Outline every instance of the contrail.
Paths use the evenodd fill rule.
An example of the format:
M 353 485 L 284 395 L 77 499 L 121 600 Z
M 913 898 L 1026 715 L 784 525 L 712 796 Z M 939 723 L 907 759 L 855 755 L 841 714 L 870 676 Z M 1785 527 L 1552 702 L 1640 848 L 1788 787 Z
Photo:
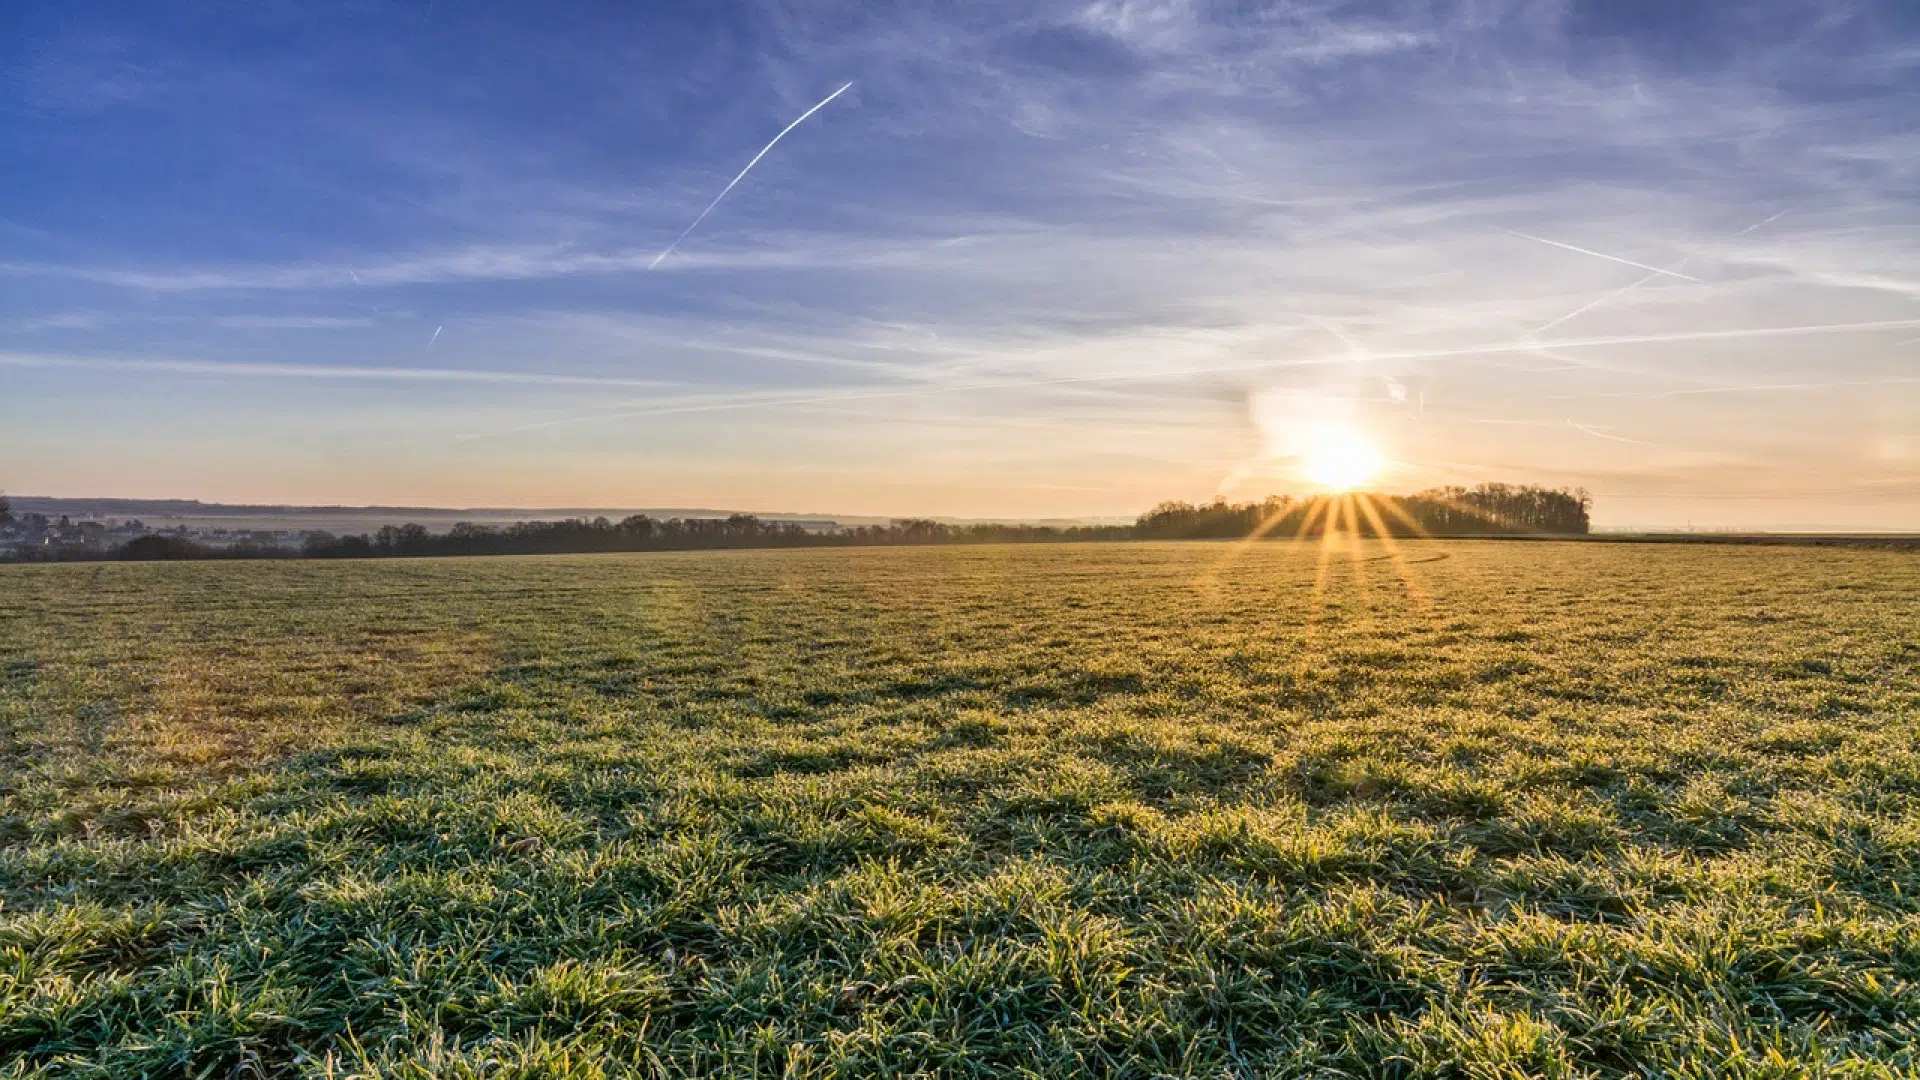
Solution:
M 1626 286 L 1601 296 L 1569 312 L 1534 329 L 1531 333 L 1538 334 L 1603 305 L 1620 296 L 1636 290 L 1668 272 L 1659 270 L 1654 271 Z M 1791 206 L 1780 210 L 1734 234 L 1735 237 L 1745 236 L 1779 219 L 1791 210 Z M 1676 265 L 1683 267 L 1694 258 L 1689 255 Z
M 849 81 L 802 114 L 781 131 L 755 155 L 679 236 L 656 256 L 649 265 L 648 270 L 656 268 L 704 219 L 718 204 L 779 141 L 796 127 L 852 86 L 853 82 Z
M 1531 240 L 1551 246 L 1634 267 L 1660 275 L 1670 276 L 1691 282 L 1702 283 L 1700 279 L 1680 272 L 1665 269 L 1580 247 L 1509 229 L 1499 230 L 1513 236 Z
M 1375 353 L 1374 358 L 1381 361 L 1445 359 L 1454 357 L 1525 352 L 1537 353 L 1544 349 L 1567 349 L 1660 344 L 1679 344 L 1708 341 L 1774 338 L 1920 328 L 1920 318 L 1843 323 L 1835 323 L 1628 335 L 1597 336 L 1539 341 L 1525 339 L 1460 347 Z
M 1551 395 L 1543 400 L 1591 401 L 1597 399 L 1636 400 L 1657 400 L 1696 395 L 1811 391 L 1872 386 L 1903 386 L 1920 384 L 1920 376 L 1913 377 L 1894 376 L 1881 378 L 1795 383 L 1780 383 L 1713 386 L 1654 392 L 1608 392 L 1571 395 Z
M 1920 383 L 1920 377 L 1896 377 L 1801 383 L 1777 383 L 1693 388 L 1665 391 L 1653 396 L 1664 398 L 1705 394 L 1771 392 L 1833 389 L 1866 386 L 1893 385 L 1905 385 Z
M 1601 429 L 1578 423 L 1569 418 L 1565 421 L 1569 427 L 1594 437 L 1619 442 L 1638 445 L 1653 446 L 1659 445 L 1647 441 L 1619 436 L 1607 432 Z
M 1787 214 L 1792 207 L 1782 209 L 1754 224 L 1734 234 L 1736 236 L 1743 236 L 1749 234 Z
M 1610 293 L 1601 296 L 1577 308 L 1530 331 L 1531 334 L 1539 334 L 1596 308 L 1620 296 L 1633 291 L 1663 276 L 1663 272 L 1654 272 L 1646 275 L 1632 283 Z
M 444 328 L 444 325 L 436 326 L 434 333 L 430 339 L 429 344 L 423 352 L 429 350 L 437 340 Z

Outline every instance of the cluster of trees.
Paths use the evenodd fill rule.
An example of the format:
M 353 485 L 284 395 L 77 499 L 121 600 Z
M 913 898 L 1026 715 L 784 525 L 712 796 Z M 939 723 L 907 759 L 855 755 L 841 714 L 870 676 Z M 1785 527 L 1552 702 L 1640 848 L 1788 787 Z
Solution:
M 1477 528 L 1502 534 L 1537 533 L 1564 535 L 1586 535 L 1590 530 L 1591 494 L 1583 488 L 1554 489 L 1537 486 L 1486 483 L 1470 489 L 1455 486 L 1433 489 L 1408 498 L 1408 511 L 1434 535 L 1454 535 L 1473 532 Z
M 1301 499 L 1278 495 L 1259 502 L 1235 503 L 1219 500 L 1206 504 L 1164 502 L 1138 519 L 1133 534 L 1142 539 L 1240 538 L 1256 534 L 1279 536 L 1318 536 L 1330 529 L 1396 537 L 1439 536 L 1586 535 L 1590 529 L 1591 496 L 1584 490 L 1552 489 L 1527 485 L 1483 484 L 1474 488 L 1442 487 L 1408 496 L 1363 495 Z

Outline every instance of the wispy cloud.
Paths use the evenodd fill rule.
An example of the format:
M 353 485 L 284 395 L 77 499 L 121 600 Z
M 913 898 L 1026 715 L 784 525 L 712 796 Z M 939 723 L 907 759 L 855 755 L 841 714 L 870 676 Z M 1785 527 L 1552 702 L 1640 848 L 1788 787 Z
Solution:
M 93 114 L 145 99 L 161 92 L 170 81 L 162 58 L 121 33 L 77 33 L 21 42 L 24 59 L 7 72 L 21 102 L 29 108 L 56 115 Z
M 53 355 L 0 352 L 0 367 L 110 371 L 132 374 L 159 374 L 215 377 L 228 379 L 363 380 L 383 382 L 452 382 L 571 387 L 659 388 L 679 384 L 647 379 L 512 371 L 276 362 L 230 362 Z
M 1406 460 L 1528 462 L 1542 474 L 1591 472 L 1630 440 L 1652 449 L 1752 435 L 1740 452 L 1762 462 L 1806 454 L 1809 439 L 1835 461 L 1911 421 L 1912 384 L 1902 381 L 1920 296 L 1920 158 L 1910 34 L 1874 3 L 1816 19 L 1809 8 L 1765 5 L 1709 50 L 1673 38 L 1658 13 L 1625 25 L 1562 4 L 1252 4 L 1101 0 L 878 13 L 856 6 L 769 7 L 753 11 L 765 33 L 750 65 L 702 17 L 590 32 L 539 26 L 528 49 L 534 122 L 495 95 L 516 75 L 463 67 L 462 51 L 422 62 L 429 82 L 337 88 L 313 109 L 284 74 L 229 57 L 259 95 L 304 124 L 312 155 L 255 134 L 261 220 L 182 190 L 169 192 L 169 220 L 201 214 L 205 242 L 187 226 L 89 235 L 82 216 L 38 215 L 1 263 L 0 342 L 21 354 L 86 353 L 45 370 L 119 370 L 269 384 L 305 379 L 546 385 L 555 393 L 447 414 L 434 430 L 480 434 L 547 431 L 540 445 L 608 455 L 618 473 L 646 473 L 621 453 L 766 462 L 786 455 L 858 476 L 874 445 L 889 446 L 887 469 L 971 462 L 1010 483 L 1021 471 L 1083 462 L 1088 443 L 1124 445 L 1152 432 L 1163 471 L 1048 477 L 1064 491 L 1111 483 L 1119 512 L 1159 483 L 1209 490 L 1260 440 L 1246 402 L 1276 387 L 1349 402 Z M 719 196 L 715 172 L 822 106 L 821 89 L 856 75 L 859 123 L 808 123 L 804 136 L 766 144 Z M 287 363 L 302 329 L 326 334 L 348 365 Z M 765 426 L 718 449 L 700 441 L 692 419 Z M 600 420 L 649 415 L 696 452 Z M 421 338 L 430 324 L 462 330 L 427 347 L 459 369 L 424 369 Z M 605 388 L 634 387 L 636 402 L 603 400 Z M 1879 389 L 1865 414 L 1848 387 Z
M 0 329 L 27 333 L 68 330 L 96 331 L 118 325 L 139 324 L 224 330 L 254 331 L 363 329 L 376 324 L 372 317 L 311 314 L 194 314 L 124 311 L 83 310 L 58 312 L 10 319 L 0 318 Z

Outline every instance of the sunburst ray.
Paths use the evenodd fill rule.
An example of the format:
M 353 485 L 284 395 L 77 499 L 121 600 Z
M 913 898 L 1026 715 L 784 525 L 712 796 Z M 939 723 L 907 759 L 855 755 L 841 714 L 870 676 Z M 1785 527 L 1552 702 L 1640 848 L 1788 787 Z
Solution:
M 1417 578 L 1403 552 L 1377 508 L 1373 498 L 1364 494 L 1357 497 L 1357 506 L 1370 522 L 1390 562 L 1416 606 L 1424 614 L 1430 616 L 1433 612 L 1432 602 Z M 1405 516 L 1391 500 L 1381 500 L 1391 509 Z

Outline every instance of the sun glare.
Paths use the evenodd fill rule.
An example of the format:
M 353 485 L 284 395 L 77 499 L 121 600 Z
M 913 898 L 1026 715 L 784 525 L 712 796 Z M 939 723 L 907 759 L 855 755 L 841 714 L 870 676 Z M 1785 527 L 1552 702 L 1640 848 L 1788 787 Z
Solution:
M 1367 483 L 1379 473 L 1385 461 L 1377 447 L 1357 431 L 1343 427 L 1330 427 L 1314 434 L 1306 445 L 1301 473 L 1310 482 L 1333 491 L 1349 491 Z

